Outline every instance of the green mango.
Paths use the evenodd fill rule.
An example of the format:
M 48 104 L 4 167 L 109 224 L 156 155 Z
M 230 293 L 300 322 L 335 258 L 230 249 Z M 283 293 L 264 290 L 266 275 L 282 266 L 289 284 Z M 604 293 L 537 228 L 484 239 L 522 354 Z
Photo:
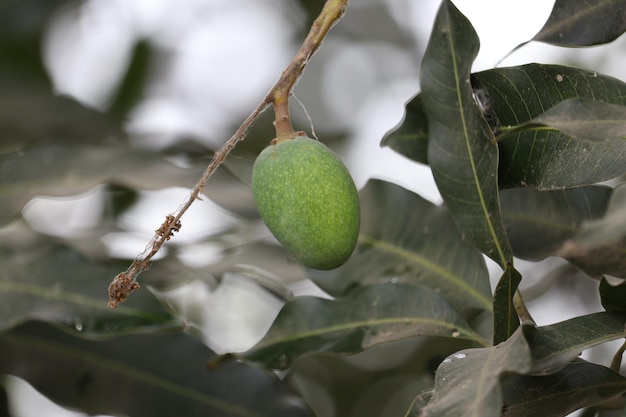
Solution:
M 360 222 L 360 209 L 358 193 L 354 183 L 347 169 L 337 155 L 319 141 L 303 136 L 275 141 L 261 152 L 254 163 L 252 177 L 252 188 L 256 204 L 262 219 L 275 237 L 303 265 L 317 269 L 326 270 L 335 268 L 343 264 L 352 254 L 358 238 Z

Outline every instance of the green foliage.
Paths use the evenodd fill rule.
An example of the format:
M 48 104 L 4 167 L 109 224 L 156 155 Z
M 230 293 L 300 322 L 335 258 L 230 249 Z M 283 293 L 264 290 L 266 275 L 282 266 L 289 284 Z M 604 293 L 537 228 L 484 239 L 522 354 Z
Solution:
M 430 417 L 561 416 L 586 407 L 586 415 L 609 416 L 609 408 L 623 415 L 626 384 L 619 348 L 613 359 L 579 358 L 582 351 L 625 338 L 626 315 L 626 83 L 593 70 L 563 65 L 530 64 L 470 73 L 480 42 L 471 24 L 449 0 L 443 0 L 419 70 L 421 89 L 406 105 L 404 120 L 380 142 L 418 164 L 430 167 L 444 204 L 434 204 L 402 186 L 372 178 L 360 189 L 361 223 L 355 251 L 343 266 L 326 271 L 301 268 L 287 251 L 272 241 L 259 241 L 260 220 L 251 199 L 251 162 L 244 157 L 231 158 L 207 184 L 203 194 L 233 215 L 236 224 L 201 238 L 200 246 L 219 248 L 210 266 L 180 262 L 175 236 L 166 255 L 140 277 L 141 288 L 116 310 L 106 309 L 107 284 L 133 260 L 115 258 L 103 248 L 102 236 L 124 231 L 123 216 L 137 204 L 143 191 L 193 185 L 203 172 L 210 150 L 184 142 L 158 151 L 134 147 L 123 124 L 149 86 L 150 65 L 157 65 L 149 42 L 138 43 L 119 90 L 105 112 L 90 109 L 71 98 L 54 95 L 38 52 L 48 19 L 61 2 L 12 2 L 0 7 L 0 87 L 0 374 L 21 377 L 54 402 L 86 413 L 137 416 L 417 416 Z M 218 307 L 228 281 L 248 282 L 261 300 L 282 306 L 254 345 L 242 351 L 216 354 L 211 332 L 230 325 L 206 326 L 206 298 L 197 306 L 170 296 L 190 282 L 201 283 Z M 563 277 L 573 283 L 583 275 L 596 280 L 597 311 L 547 325 L 535 324 L 522 308 L 516 293 L 528 277 L 519 260 L 537 262 L 554 257 L 577 267 L 579 275 Z M 610 0 L 594 6 L 582 1 L 556 1 L 550 18 L 533 40 L 563 46 L 588 46 L 611 42 L 625 32 L 622 3 Z M 48 236 L 33 229 L 21 214 L 33 196 L 68 197 L 98 189 L 103 206 L 96 226 L 77 234 Z M 11 415 L 11 386 L 0 388 L 0 415 Z M 290 295 L 302 283 L 314 284 L 326 294 Z M 492 292 L 488 264 L 493 260 L 500 276 Z M 543 273 L 535 280 L 548 286 L 549 273 Z M 194 227 L 183 218 L 183 230 Z M 529 310 L 546 301 L 539 297 Z

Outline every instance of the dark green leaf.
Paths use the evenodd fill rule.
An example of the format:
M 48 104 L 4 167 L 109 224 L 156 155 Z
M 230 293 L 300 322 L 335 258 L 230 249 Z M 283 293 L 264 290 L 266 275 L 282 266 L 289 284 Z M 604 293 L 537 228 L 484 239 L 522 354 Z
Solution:
M 286 368 L 296 358 L 310 352 L 355 353 L 384 342 L 388 342 L 419 335 L 442 336 L 470 340 L 483 345 L 489 344 L 484 339 L 470 328 L 462 317 L 446 302 L 434 292 L 423 286 L 396 284 L 389 283 L 359 288 L 340 298 L 333 300 L 311 297 L 296 298 L 285 305 L 265 337 L 254 347 L 243 355 L 245 359 L 260 362 L 271 368 Z
M 127 263 L 111 262 L 106 264 L 88 260 L 72 250 L 60 247 L 46 246 L 33 251 L 16 253 L 6 252 L 0 254 L 0 331 L 30 319 L 37 319 L 66 324 L 87 333 L 105 333 L 127 331 L 132 328 L 180 325 L 163 307 L 147 289 L 138 290 L 131 301 L 115 310 L 107 309 L 108 286 L 115 275 L 127 267 Z
M 356 355 L 344 356 L 325 354 L 313 354 L 299 358 L 290 370 L 288 378 L 314 410 L 317 416 L 329 416 L 328 410 L 332 408 L 335 416 L 402 416 L 414 401 L 415 394 L 431 389 L 433 384 L 433 372 L 432 363 L 436 365 L 448 355 L 468 346 L 467 341 L 430 337 L 416 337 L 397 342 L 382 344 Z
M 592 141 L 601 141 L 617 139 L 626 139 L 626 106 L 612 104 L 597 100 L 582 98 L 576 98 L 563 101 L 527 123 L 531 126 L 536 125 L 545 126 L 556 129 L 576 139 Z
M 602 304 L 606 311 L 626 311 L 626 281 L 621 282 L 619 285 L 611 285 L 604 277 L 600 283 L 600 288 L 599 288 Z
M 388 133 L 382 141 L 380 146 L 388 146 L 395 151 L 419 163 L 428 164 L 428 139 L 427 118 L 419 95 L 411 99 L 406 105 L 404 119 L 395 129 Z
M 444 208 L 436 206 L 413 193 L 393 184 L 371 179 L 361 191 L 361 230 L 356 250 L 346 264 L 334 270 L 324 272 L 310 270 L 309 274 L 316 284 L 333 296 L 343 295 L 355 285 L 367 285 L 390 281 L 394 282 L 419 283 L 433 289 L 443 298 L 456 308 L 476 307 L 487 310 L 492 309 L 491 292 L 485 260 L 477 249 L 461 240 L 461 236 L 448 211 Z
M 625 337 L 626 312 L 612 313 L 600 312 L 574 318 L 552 325 L 536 328 L 532 326 L 524 326 L 524 332 L 532 353 L 533 363 L 531 372 L 537 374 L 543 373 L 547 374 L 555 372 L 575 358 L 584 350 L 605 342 Z
M 525 131 L 507 137 L 499 143 L 500 153 L 499 182 L 501 187 L 523 186 L 528 185 L 540 189 L 558 189 L 596 183 L 626 174 L 626 141 L 620 140 L 593 142 L 578 140 L 557 131 L 546 130 L 542 131 Z M 524 66 L 495 69 L 473 74 L 488 96 L 491 108 L 496 114 L 501 126 L 518 126 L 531 120 L 562 101 L 575 98 L 588 98 L 618 105 L 626 105 L 626 84 L 619 80 L 593 72 L 571 67 L 552 65 L 529 64 Z
M 574 0 L 556 0 L 552 12 L 544 26 L 535 36 L 533 40 L 560 46 L 589 46 L 611 42 L 621 35 L 626 29 L 626 6 L 622 0 L 604 0 L 600 1 Z
M 534 415 L 545 417 L 562 417 L 578 409 L 594 405 L 611 399 L 621 395 L 626 392 L 626 378 L 605 367 L 580 360 L 569 364 L 558 372 L 550 375 L 542 376 L 516 375 L 506 379 L 502 385 L 504 404 L 502 417 L 523 417 Z
M 58 403 L 92 414 L 105 414 L 154 417 L 179 415 L 192 416 L 300 416 L 309 415 L 304 405 L 284 388 L 276 377 L 256 368 L 240 363 L 231 363 L 216 369 L 209 369 L 207 365 L 215 354 L 195 338 L 180 332 L 143 333 L 96 341 L 76 337 L 57 328 L 38 322 L 30 322 L 0 336 L 0 373 L 8 373 L 25 379 L 40 391 Z
M 587 186 L 572 189 L 545 191 L 541 191 L 531 188 L 521 188 L 502 190 L 500 193 L 501 209 L 504 222 L 515 256 L 523 259 L 538 260 L 555 254 L 564 243 L 576 235 L 584 221 L 600 218 L 606 210 L 612 190 L 609 186 Z
M 517 329 L 520 323 L 513 301 L 513 297 L 523 277 L 511 266 L 506 269 L 500 279 L 496 287 L 494 294 L 494 345 L 495 345 L 509 338 Z
M 518 329 L 508 340 L 496 346 L 487 348 L 463 350 L 450 356 L 442 362 L 436 372 L 434 392 L 428 405 L 419 410 L 412 410 L 416 416 L 457 417 L 474 417 L 499 416 L 503 405 L 500 381 L 502 375 L 510 372 L 525 373 L 530 369 L 531 361 L 530 352 L 522 331 Z
M 471 66 L 479 48 L 478 38 L 470 23 L 454 6 L 450 1 L 445 1 L 439 10 L 429 44 L 424 56 L 420 81 L 423 89 L 421 98 L 427 117 L 430 136 L 428 147 L 428 160 L 441 195 L 466 239 L 475 245 L 504 269 L 512 259 L 512 254 L 502 222 L 499 210 L 497 179 L 498 149 L 491 128 L 474 100 L 470 77 Z
M 145 91 L 147 78 L 151 65 L 155 65 L 152 61 L 152 52 L 151 45 L 145 41 L 136 43 L 130 63 L 123 79 L 117 89 L 117 93 L 109 107 L 109 113 L 121 120 L 128 117 L 129 112 L 137 103 L 142 97 L 142 95 Z

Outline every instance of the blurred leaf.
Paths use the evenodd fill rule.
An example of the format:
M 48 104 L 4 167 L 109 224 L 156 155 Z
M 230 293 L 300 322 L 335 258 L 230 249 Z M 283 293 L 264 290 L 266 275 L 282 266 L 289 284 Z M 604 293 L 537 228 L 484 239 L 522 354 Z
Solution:
M 179 322 L 173 318 L 147 289 L 139 290 L 131 301 L 115 310 L 107 309 L 108 285 L 116 274 L 126 269 L 127 265 L 119 262 L 99 263 L 87 260 L 74 251 L 61 247 L 49 245 L 29 252 L 12 252 L 4 251 L 0 253 L 0 330 L 22 323 L 30 319 L 36 319 L 65 324 L 87 333 L 112 333 L 147 327 L 165 327 L 180 326 Z
M 106 141 L 110 143 L 113 137 L 121 136 L 122 130 L 121 125 L 103 113 L 86 107 L 69 97 L 52 95 L 49 87 L 36 84 L 20 76 L 14 76 L 0 72 L 0 87 L 3 93 L 0 97 L 0 124 L 2 128 L 0 132 L 0 155 L 3 159 L 12 157 L 11 152 L 20 154 L 35 145 L 43 146 L 62 143 L 75 145 L 80 144 L 101 144 Z
M 499 416 L 503 405 L 500 381 L 503 375 L 512 372 L 527 373 L 531 364 L 530 351 L 522 332 L 519 328 L 509 339 L 496 346 L 486 348 L 462 350 L 448 357 L 441 363 L 436 372 L 434 392 L 428 404 L 420 409 L 414 409 L 412 415 L 420 416 L 455 417 L 474 417 Z
M 214 354 L 198 340 L 182 332 L 140 333 L 117 338 L 95 341 L 79 338 L 44 323 L 30 322 L 0 336 L 0 372 L 12 374 L 25 379 L 40 391 L 57 403 L 93 414 L 103 414 L 159 417 L 183 414 L 187 416 L 301 416 L 310 415 L 303 404 L 283 387 L 277 377 L 242 363 L 231 363 L 217 369 L 209 369 L 207 365 Z
M 483 345 L 489 344 L 484 339 L 470 328 L 462 317 L 447 303 L 431 290 L 419 285 L 389 284 L 358 288 L 343 297 L 333 300 L 311 297 L 297 298 L 285 304 L 266 336 L 254 347 L 241 356 L 246 359 L 262 363 L 269 368 L 286 368 L 295 358 L 311 352 L 356 353 L 378 344 L 420 335 L 441 336 L 470 340 Z
M 421 100 L 418 94 L 406 104 L 404 117 L 403 121 L 383 138 L 380 146 L 388 146 L 395 151 L 419 163 L 428 164 L 428 138 L 427 117 Z
M 599 290 L 602 304 L 606 311 L 626 311 L 626 281 L 622 281 L 619 285 L 611 285 L 604 277 L 600 282 L 600 286 Z
M 593 217 L 583 222 L 576 235 L 564 242 L 556 254 L 569 260 L 584 270 L 592 276 L 599 277 L 605 273 L 626 279 L 626 183 L 613 188 L 604 217 Z
M 308 271 L 311 279 L 325 291 L 334 296 L 346 294 L 353 286 L 374 284 L 382 282 L 417 283 L 428 286 L 457 309 L 472 307 L 488 310 L 492 309 L 491 290 L 484 258 L 476 248 L 462 241 L 459 231 L 446 208 L 436 206 L 413 193 L 393 184 L 371 179 L 360 192 L 361 206 L 361 230 L 356 250 L 346 264 L 332 271 Z
M 144 151 L 137 151 L 124 144 L 116 144 L 97 146 L 86 146 L 57 143 L 53 143 L 30 148 L 20 153 L 14 153 L 0 158 L 0 226 L 17 218 L 25 203 L 35 195 L 64 196 L 82 192 L 98 184 L 110 182 L 138 189 L 158 189 L 175 186 L 192 186 L 202 174 L 204 167 L 197 165 L 191 168 L 184 168 L 166 161 L 160 154 Z
M 500 153 L 499 182 L 501 187 L 530 186 L 544 190 L 593 184 L 626 174 L 626 140 L 591 142 L 578 140 L 558 131 L 547 130 L 542 131 L 524 131 L 506 138 L 499 143 Z M 555 65 L 528 64 L 516 67 L 498 68 L 474 74 L 488 95 L 491 108 L 496 114 L 501 126 L 517 126 L 527 122 L 565 100 L 576 98 L 594 99 L 617 105 L 626 105 L 626 84 L 617 79 L 577 68 Z
M 555 254 L 564 242 L 576 235 L 584 221 L 601 217 L 606 210 L 612 190 L 609 186 L 586 186 L 577 188 L 561 190 L 539 191 L 529 187 L 501 190 L 500 195 L 501 209 L 504 222 L 515 256 L 524 259 L 539 260 Z
M 625 337 L 626 313 L 611 313 L 601 312 L 572 318 L 549 326 L 535 327 L 528 325 L 524 327 L 524 333 L 530 347 L 533 361 L 531 373 L 538 374 L 549 374 L 557 371 L 579 355 L 584 350 L 602 343 Z
M 619 139 L 626 139 L 626 106 L 607 103 L 602 101 L 584 98 L 576 98 L 566 100 L 552 107 L 530 121 L 506 131 L 497 138 L 501 141 L 507 136 L 518 131 L 535 129 L 540 131 L 546 127 L 558 130 L 574 138 L 595 142 Z
M 0 384 L 0 417 L 9 417 L 13 416 L 9 408 L 9 403 L 7 394 L 6 390 L 4 386 Z
M 613 188 L 604 217 L 597 219 L 587 219 L 583 224 L 576 236 L 572 239 L 575 244 L 591 249 L 614 244 L 618 244 L 626 238 L 626 184 L 621 184 Z
M 544 26 L 535 36 L 532 40 L 559 46 L 591 46 L 611 42 L 621 35 L 626 29 L 626 8 L 622 0 L 606 0 L 591 2 L 584 0 L 557 0 L 547 21 Z
M 124 120 L 132 109 L 142 97 L 145 92 L 147 78 L 150 66 L 154 64 L 152 61 L 152 46 L 146 41 L 140 41 L 135 46 L 132 57 L 126 72 L 117 89 L 117 92 L 109 108 L 109 113 L 120 120 Z
M 446 338 L 416 337 L 397 342 L 381 344 L 359 354 L 348 356 L 341 356 L 326 354 L 314 354 L 303 356 L 295 362 L 288 375 L 288 380 L 312 407 L 318 416 L 324 416 L 329 414 L 327 410 L 333 409 L 336 416 L 402 416 L 414 401 L 415 394 L 432 388 L 434 369 L 430 369 L 432 361 L 438 363 L 446 356 L 468 345 L 467 341 Z
M 479 48 L 478 38 L 470 23 L 450 2 L 442 2 L 423 61 L 420 81 L 423 89 L 421 99 L 427 116 L 430 135 L 428 147 L 428 160 L 440 193 L 466 239 L 475 245 L 504 269 L 513 258 L 499 212 L 497 180 L 498 148 L 490 127 L 475 102 L 470 82 L 470 70 Z
M 494 345 L 495 345 L 509 338 L 517 329 L 520 323 L 518 315 L 513 302 L 513 297 L 522 279 L 522 277 L 516 269 L 509 265 L 499 280 L 494 293 Z
M 550 375 L 544 376 L 514 375 L 505 379 L 502 385 L 504 404 L 502 417 L 524 417 L 532 415 L 537 415 L 543 417 L 560 417 L 568 415 L 575 410 L 597 404 L 621 395 L 626 392 L 626 378 L 602 366 L 579 360 L 569 364 L 558 372 Z
M 7 71 L 31 82 L 40 83 L 50 87 L 48 75 L 42 61 L 41 44 L 51 16 L 60 9 L 63 4 L 76 2 L 71 0 L 3 0 L 0 4 L 0 54 L 2 65 L 2 72 Z

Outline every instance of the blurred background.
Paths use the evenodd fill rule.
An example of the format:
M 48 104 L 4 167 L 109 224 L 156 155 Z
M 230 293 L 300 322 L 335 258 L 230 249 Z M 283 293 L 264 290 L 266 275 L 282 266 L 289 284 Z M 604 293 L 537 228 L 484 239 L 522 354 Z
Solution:
M 37 91 L 49 86 L 56 95 L 72 97 L 88 109 L 105 112 L 115 118 L 112 126 L 101 126 L 98 119 L 69 133 L 79 141 L 110 130 L 110 137 L 124 136 L 132 155 L 159 152 L 171 163 L 173 171 L 146 168 L 144 177 L 124 179 L 124 185 L 65 186 L 53 195 L 30 195 L 21 213 L 28 226 L 41 234 L 73 243 L 89 256 L 132 260 L 143 251 L 166 214 L 174 211 L 182 203 L 215 149 L 225 142 L 265 95 L 292 57 L 324 3 L 320 0 L 94 0 L 3 0 L 0 10 L 0 91 L 0 126 L 27 131 L 36 142 L 58 110 L 71 119 L 73 110 L 38 100 Z M 295 128 L 317 137 L 341 155 L 360 189 L 371 177 L 393 181 L 435 203 L 441 202 L 428 167 L 410 161 L 379 144 L 384 136 L 402 120 L 405 103 L 419 91 L 420 60 L 425 50 L 439 0 L 352 0 L 346 14 L 311 61 L 294 92 L 296 99 L 291 105 Z M 157 257 L 170 259 L 162 269 L 158 262 L 145 276 L 160 283 L 177 273 L 176 262 L 192 267 L 202 278 L 188 276 L 157 294 L 182 316 L 203 329 L 207 344 L 217 352 L 244 351 L 262 337 L 288 295 L 321 294 L 294 265 L 272 262 L 281 248 L 258 242 L 272 242 L 271 236 L 257 219 L 248 186 L 251 167 L 257 153 L 272 139 L 272 109 L 264 113 L 207 187 L 205 200 L 196 202 L 184 217 L 182 229 Z M 626 79 L 626 37 L 601 47 L 573 50 L 532 43 L 507 56 L 518 45 L 530 39 L 544 25 L 554 2 L 542 0 L 455 0 L 455 5 L 469 18 L 482 42 L 474 71 L 533 62 L 570 64 Z M 600 309 L 593 280 L 562 280 L 566 267 L 553 258 L 538 264 L 519 263 L 531 311 L 541 325 Z M 50 403 L 22 380 L 9 378 L 13 417 L 77 415 Z M 0 229 L 0 239 L 6 239 L 20 227 L 18 220 Z M 2 154 L 20 150 L 2 133 Z M 543 295 L 554 300 L 533 299 L 533 294 L 543 294 L 549 285 L 559 289 Z M 589 298 L 573 304 L 569 295 L 590 294 Z M 117 159 L 111 156 L 109 177 L 115 177 Z M 175 169 L 195 167 L 192 174 L 181 174 Z M 538 281 L 550 269 L 555 279 Z M 34 178 L 47 175 L 29 167 Z M 492 268 L 496 280 L 500 273 L 497 267 Z M 128 164 L 142 163 L 132 158 Z

